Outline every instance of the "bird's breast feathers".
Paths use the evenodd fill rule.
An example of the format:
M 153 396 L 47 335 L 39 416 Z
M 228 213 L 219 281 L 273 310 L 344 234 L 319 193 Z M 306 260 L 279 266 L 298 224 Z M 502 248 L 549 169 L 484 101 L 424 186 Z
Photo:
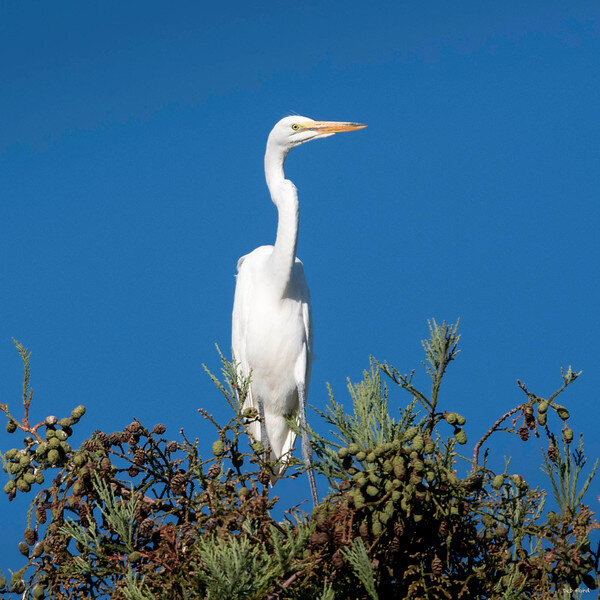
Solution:
M 294 371 L 298 358 L 311 352 L 308 334 L 311 324 L 306 322 L 306 303 L 310 301 L 301 262 L 297 261 L 290 283 L 289 292 L 283 299 L 269 283 L 268 259 L 272 251 L 272 246 L 262 246 L 239 260 L 234 311 L 234 331 L 240 331 L 237 342 L 243 344 L 243 348 L 233 348 L 237 355 L 243 355 L 248 369 L 253 371 L 254 382 L 262 381 L 267 386 L 280 389 L 295 386 Z

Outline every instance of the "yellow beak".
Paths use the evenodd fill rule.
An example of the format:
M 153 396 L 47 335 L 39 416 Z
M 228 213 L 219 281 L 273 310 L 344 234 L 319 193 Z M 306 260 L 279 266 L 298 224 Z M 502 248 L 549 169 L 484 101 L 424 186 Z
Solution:
M 303 128 L 317 131 L 322 134 L 333 134 L 341 132 L 350 131 L 361 129 L 366 127 L 366 125 L 358 123 L 348 122 L 320 121 L 315 121 L 313 122 L 307 122 L 302 124 Z

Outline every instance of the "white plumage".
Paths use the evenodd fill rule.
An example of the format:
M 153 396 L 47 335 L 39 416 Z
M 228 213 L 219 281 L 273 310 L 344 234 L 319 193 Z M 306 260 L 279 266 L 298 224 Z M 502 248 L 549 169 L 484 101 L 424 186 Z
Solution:
M 296 435 L 286 424 L 285 415 L 298 410 L 298 380 L 304 383 L 305 394 L 308 393 L 312 353 L 312 328 L 310 296 L 301 261 L 296 258 L 290 283 L 283 298 L 271 284 L 269 259 L 273 251 L 273 246 L 262 246 L 239 260 L 233 315 L 233 351 L 243 374 L 248 375 L 252 369 L 252 383 L 245 407 L 253 406 L 258 409 L 253 397 L 262 397 L 264 405 L 266 431 L 271 447 L 271 459 L 275 461 L 287 455 L 293 448 Z M 250 424 L 251 433 L 257 440 L 261 439 L 259 423 L 255 422 Z M 288 461 L 283 458 L 282 467 Z
M 318 500 L 312 467 L 312 452 L 306 432 L 306 403 L 311 369 L 313 340 L 310 295 L 301 261 L 296 257 L 299 217 L 297 190 L 293 183 L 284 177 L 283 165 L 289 150 L 295 146 L 310 140 L 364 127 L 355 123 L 321 122 L 299 116 L 285 117 L 275 125 L 268 138 L 265 156 L 265 176 L 272 200 L 278 209 L 278 225 L 275 246 L 262 246 L 238 260 L 232 323 L 232 348 L 242 376 L 251 375 L 250 391 L 245 406 L 257 408 L 262 421 L 249 424 L 251 435 L 271 448 L 271 460 L 280 461 L 275 473 L 280 474 L 287 464 L 296 436 L 286 423 L 285 416 L 295 412 L 302 429 L 302 453 L 308 472 L 312 498 L 316 505 Z

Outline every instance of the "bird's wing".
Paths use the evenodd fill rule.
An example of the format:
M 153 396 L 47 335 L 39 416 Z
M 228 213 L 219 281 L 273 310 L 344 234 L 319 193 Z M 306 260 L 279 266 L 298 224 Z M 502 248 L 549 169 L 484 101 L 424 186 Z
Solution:
M 302 316 L 305 334 L 305 339 L 299 359 L 299 367 L 296 374 L 297 379 L 304 380 L 296 382 L 304 385 L 305 401 L 307 400 L 311 371 L 313 355 L 313 335 L 312 314 L 309 289 L 305 277 L 302 262 L 296 258 L 295 269 L 295 276 L 299 285 L 301 302 Z M 282 461 L 279 471 L 279 476 L 285 470 L 295 443 L 296 433 L 290 429 L 289 430 L 283 445 L 282 452 L 282 457 L 286 457 Z M 296 424 L 300 427 L 300 415 L 296 414 Z
M 302 262 L 296 258 L 296 265 L 298 272 L 298 279 L 301 284 L 301 288 L 302 318 L 304 323 L 306 352 L 305 387 L 305 393 L 307 397 L 311 373 L 312 362 L 314 358 L 313 347 L 313 332 L 312 313 L 310 292 L 306 280 Z
M 240 258 L 237 264 L 236 284 L 232 317 L 232 349 L 235 360 L 238 366 L 239 377 L 246 378 L 250 375 L 250 368 L 247 360 L 245 343 L 247 326 L 249 322 L 249 309 L 251 305 L 254 285 L 251 270 L 248 264 L 244 269 L 244 261 L 250 255 L 245 255 Z M 248 423 L 248 428 L 253 437 L 258 440 L 260 439 L 260 427 L 258 422 Z M 256 407 L 253 401 L 251 389 L 249 388 L 243 408 Z
M 308 354 L 306 364 L 305 387 L 306 395 L 308 398 L 308 391 L 311 374 L 312 362 L 314 358 L 313 345 L 313 334 L 312 311 L 308 287 L 306 287 L 306 297 L 303 301 L 302 306 L 302 313 L 305 331 L 307 347 L 307 352 Z

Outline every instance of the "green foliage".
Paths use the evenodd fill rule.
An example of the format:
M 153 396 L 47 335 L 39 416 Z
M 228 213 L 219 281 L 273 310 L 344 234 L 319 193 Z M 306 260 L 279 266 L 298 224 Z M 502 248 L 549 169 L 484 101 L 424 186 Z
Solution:
M 381 379 L 381 370 L 377 362 L 371 357 L 369 370 L 363 372 L 364 380 L 357 384 L 348 383 L 348 389 L 352 403 L 353 413 L 347 413 L 343 404 L 336 401 L 332 391 L 329 386 L 329 403 L 324 412 L 314 409 L 331 428 L 330 432 L 336 441 L 325 438 L 309 427 L 313 448 L 321 460 L 316 465 L 316 470 L 326 476 L 332 485 L 338 478 L 345 478 L 343 463 L 335 449 L 357 446 L 359 452 L 371 448 L 375 448 L 394 441 L 401 442 L 406 432 L 414 422 L 417 416 L 414 410 L 415 402 L 409 403 L 404 409 L 400 406 L 400 418 L 396 419 L 391 416 L 388 405 L 388 391 Z M 296 420 L 292 417 L 288 419 L 289 426 L 299 432 Z
M 107 527 L 118 535 L 128 553 L 134 552 L 134 534 L 137 509 L 137 499 L 133 491 L 132 484 L 127 498 L 122 500 L 117 500 L 114 491 L 107 481 L 95 474 L 92 483 L 94 493 L 99 499 L 93 503 L 103 516 Z M 66 534 L 90 549 L 99 547 L 100 542 L 96 530 L 96 525 L 93 521 L 85 526 L 80 525 L 68 518 L 64 526 L 60 529 L 60 533 Z
M 250 445 L 245 425 L 259 418 L 255 411 L 242 408 L 251 382 L 239 376 L 235 363 L 223 359 L 222 379 L 208 373 L 232 409 L 231 420 L 220 425 L 203 408 L 198 411 L 214 431 L 211 450 L 203 458 L 196 442 L 190 442 L 182 432 L 179 440 L 166 439 L 164 424 L 148 429 L 137 420 L 110 435 L 97 430 L 76 449 L 68 443 L 86 408 L 80 405 L 62 419 L 50 414 L 36 424 L 30 424 L 30 351 L 15 343 L 24 365 L 23 412 L 20 419 L 0 404 L 10 428 L 26 433 L 23 445 L 0 453 L 6 477 L 4 489 L 9 501 L 18 494 L 30 493 L 32 500 L 20 549 L 27 563 L 0 582 L 0 596 L 34 598 L 111 598 L 115 600 L 219 599 L 312 600 L 400 598 L 546 599 L 567 597 L 580 586 L 596 589 L 598 552 L 590 547 L 590 535 L 597 526 L 592 512 L 582 503 L 598 464 L 581 480 L 586 461 L 582 440 L 576 450 L 571 450 L 570 410 L 555 401 L 580 375 L 570 368 L 562 373 L 562 386 L 548 398 L 539 398 L 519 382 L 526 399 L 498 418 L 473 448 L 473 459 L 466 459 L 456 450 L 468 444 L 466 418 L 449 407 L 442 410 L 441 386 L 445 372 L 458 353 L 457 325 L 429 322 L 430 338 L 422 343 L 432 388 L 426 393 L 416 387 L 413 372 L 405 376 L 394 367 L 372 359 L 360 383 L 348 383 L 350 401 L 344 405 L 329 391 L 329 403 L 319 414 L 330 431 L 327 437 L 309 429 L 318 472 L 326 476 L 332 489 L 310 516 L 293 507 L 279 523 L 270 515 L 278 499 L 269 496 L 273 469 L 258 444 Z M 525 442 L 540 437 L 548 442 L 543 465 L 561 512 L 547 511 L 545 491 L 533 488 L 507 465 L 500 474 L 488 467 L 488 440 L 501 432 L 517 435 Z M 284 477 L 295 479 L 304 468 L 289 469 Z M 288 422 L 297 429 L 294 414 Z
M 428 324 L 430 334 L 430 338 L 421 342 L 425 351 L 427 361 L 424 364 L 428 373 L 432 379 L 431 408 L 435 409 L 439 391 L 444 374 L 448 365 L 455 357 L 460 352 L 457 348 L 460 337 L 457 332 L 458 330 L 458 323 L 451 325 L 446 324 L 445 320 L 440 327 L 433 318 Z
M 319 600 L 335 600 L 335 593 L 332 585 L 326 581 L 324 584 L 323 591 L 321 595 L 320 597 L 319 595 Z
M 598 459 L 594 462 L 594 467 L 585 480 L 581 488 L 578 487 L 579 477 L 585 466 L 587 459 L 584 453 L 583 436 L 581 436 L 578 448 L 572 452 L 569 444 L 563 441 L 562 445 L 562 452 L 551 453 L 552 459 L 549 459 L 544 452 L 542 470 L 549 477 L 557 504 L 564 514 L 572 514 L 576 512 L 592 481 L 598 466 Z M 558 448 L 555 438 L 552 436 L 553 448 Z
M 209 536 L 204 539 L 200 539 L 198 547 L 200 560 L 199 565 L 198 577 L 205 584 L 209 598 L 231 598 L 231 600 L 244 600 L 256 594 L 263 594 L 268 590 L 273 575 L 266 569 L 266 554 L 257 552 L 251 541 L 246 536 L 241 536 L 227 540 L 217 539 Z
M 342 550 L 342 554 L 348 561 L 352 567 L 355 574 L 362 584 L 369 595 L 374 600 L 380 600 L 375 588 L 375 581 L 374 570 L 366 550 L 362 539 L 358 538 L 352 541 L 351 546 Z
M 222 394 L 232 410 L 237 413 L 243 406 L 249 391 L 250 382 L 250 378 L 245 379 L 240 376 L 234 356 L 232 362 L 226 359 L 217 344 L 216 349 L 221 360 L 222 366 L 221 372 L 223 379 L 223 384 L 204 364 L 203 367 L 209 377 L 215 386 Z
M 139 578 L 132 571 L 128 571 L 125 576 L 124 581 L 124 586 L 122 590 L 123 595 L 126 600 L 156 600 L 156 596 L 152 593 L 144 583 L 144 577 Z
M 297 531 L 289 526 L 282 532 L 271 524 L 269 543 L 256 543 L 257 529 L 246 521 L 241 535 L 235 537 L 230 536 L 226 539 L 220 539 L 214 535 L 209 535 L 199 539 L 197 545 L 198 553 L 197 576 L 206 589 L 209 598 L 227 598 L 233 600 L 246 600 L 247 598 L 264 596 L 281 574 L 293 569 L 292 562 L 301 553 L 310 533 L 310 528 L 298 522 Z

